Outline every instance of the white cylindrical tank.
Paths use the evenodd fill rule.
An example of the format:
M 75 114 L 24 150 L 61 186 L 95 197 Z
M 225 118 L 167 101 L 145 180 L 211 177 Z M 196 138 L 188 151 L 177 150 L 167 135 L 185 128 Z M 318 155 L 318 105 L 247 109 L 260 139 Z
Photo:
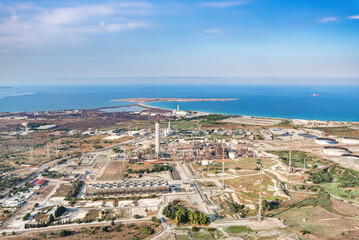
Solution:
M 333 147 L 327 146 L 329 147 L 324 147 L 323 152 L 324 154 L 334 156 L 341 156 L 345 154 L 351 154 L 351 153 L 347 148 L 339 147 Z
M 345 154 L 341 156 L 341 159 L 342 163 L 350 165 L 357 165 L 358 167 L 359 163 L 359 156 L 357 155 Z
M 359 144 L 359 138 L 343 138 L 342 140 L 343 144 Z
M 155 150 L 158 157 L 160 153 L 160 124 L 158 120 L 155 124 L 155 133 L 156 143 Z
M 316 144 L 325 145 L 333 144 L 337 144 L 338 142 L 336 140 L 328 138 L 316 138 L 315 141 Z
M 229 154 L 228 153 L 230 159 L 233 160 L 236 158 L 236 152 L 234 151 L 230 151 Z

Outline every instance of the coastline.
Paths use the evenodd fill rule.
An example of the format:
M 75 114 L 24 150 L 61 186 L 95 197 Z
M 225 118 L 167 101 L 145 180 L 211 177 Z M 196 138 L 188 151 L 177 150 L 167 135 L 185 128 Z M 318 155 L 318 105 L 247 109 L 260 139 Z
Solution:
M 252 118 L 259 119 L 278 120 L 290 120 L 305 121 L 309 121 L 326 122 L 325 120 L 313 120 L 309 119 L 291 118 L 286 118 L 274 117 L 254 116 L 246 115 L 230 114 L 218 113 L 206 112 L 191 110 L 187 110 L 191 112 L 196 112 L 202 114 L 212 114 L 225 115 L 229 115 L 235 117 Z M 152 109 L 156 109 L 172 111 L 175 109 L 173 109 L 158 107 L 151 106 L 141 102 L 136 104 L 137 105 L 146 108 Z M 352 123 L 359 123 L 355 121 L 331 121 L 333 120 L 327 122 L 339 123 L 347 124 Z
M 237 116 L 248 118 L 255 118 L 268 119 L 272 119 L 285 120 L 289 118 L 283 118 L 267 117 L 243 115 L 231 114 L 216 113 L 206 112 L 192 110 L 188 110 L 188 111 L 195 112 L 202 114 L 211 114 L 226 115 L 230 115 L 234 117 Z M 152 109 L 156 109 L 172 111 L 175 109 L 164 108 L 151 106 L 144 103 L 139 103 L 136 105 L 143 107 Z M 305 120 L 303 119 L 297 119 L 300 120 Z M 291 118 L 290 120 L 292 120 Z
M 230 101 L 239 100 L 236 98 L 128 98 L 126 99 L 119 99 L 109 100 L 112 101 L 120 101 L 135 102 L 139 103 L 154 102 L 193 102 L 212 101 Z
M 0 99 L 3 99 L 13 97 L 23 96 L 30 95 L 34 95 L 37 93 L 24 93 L 22 94 L 8 95 L 9 96 L 0 97 Z

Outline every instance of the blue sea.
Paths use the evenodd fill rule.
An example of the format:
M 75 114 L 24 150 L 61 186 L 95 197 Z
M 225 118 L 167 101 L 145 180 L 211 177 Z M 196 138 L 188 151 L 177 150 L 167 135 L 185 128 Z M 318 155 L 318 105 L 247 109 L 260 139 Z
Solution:
M 181 109 L 215 113 L 282 118 L 342 121 L 359 121 L 359 86 L 262 86 L 226 85 L 222 86 L 216 85 L 174 85 L 170 86 L 154 85 L 126 85 L 104 86 L 84 85 L 66 86 L 62 85 L 37 86 L 14 86 L 10 89 L 0 89 L 0 112 L 48 111 L 53 110 L 83 109 L 122 106 L 132 104 L 128 102 L 115 102 L 110 100 L 122 98 L 151 97 L 192 98 L 234 98 L 238 100 L 230 101 L 202 102 L 153 102 L 148 104 L 152 106 L 170 109 L 175 109 L 179 103 Z M 313 94 L 321 95 L 314 98 Z

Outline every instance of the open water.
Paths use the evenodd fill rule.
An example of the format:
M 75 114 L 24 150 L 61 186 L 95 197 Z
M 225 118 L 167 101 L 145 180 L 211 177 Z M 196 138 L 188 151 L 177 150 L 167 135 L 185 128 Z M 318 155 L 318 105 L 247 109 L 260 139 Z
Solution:
M 241 115 L 299 119 L 306 119 L 340 121 L 359 121 L 359 86 L 246 86 L 240 85 L 228 86 L 210 85 L 206 86 L 200 85 L 161 86 L 157 85 L 116 85 L 112 86 L 106 85 L 102 86 L 87 85 L 63 86 L 42 86 L 14 86 L 10 89 L 0 89 L 0 112 L 48 111 L 53 110 L 84 109 L 128 105 L 134 103 L 124 102 L 115 102 L 110 100 L 122 98 L 151 97 L 194 98 L 234 98 L 238 100 L 232 101 L 204 102 L 159 102 L 147 103 L 152 106 L 170 109 L 176 109 L 179 103 L 181 110 L 190 110 L 215 113 Z M 312 96 L 318 94 L 321 96 Z

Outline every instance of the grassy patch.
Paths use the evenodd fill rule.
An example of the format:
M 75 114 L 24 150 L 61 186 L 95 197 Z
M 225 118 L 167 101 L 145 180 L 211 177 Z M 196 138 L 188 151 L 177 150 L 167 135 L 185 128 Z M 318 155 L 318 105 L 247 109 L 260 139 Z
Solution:
M 235 234 L 242 233 L 248 233 L 253 231 L 249 228 L 245 226 L 230 226 L 226 228 L 225 231 L 229 233 Z

